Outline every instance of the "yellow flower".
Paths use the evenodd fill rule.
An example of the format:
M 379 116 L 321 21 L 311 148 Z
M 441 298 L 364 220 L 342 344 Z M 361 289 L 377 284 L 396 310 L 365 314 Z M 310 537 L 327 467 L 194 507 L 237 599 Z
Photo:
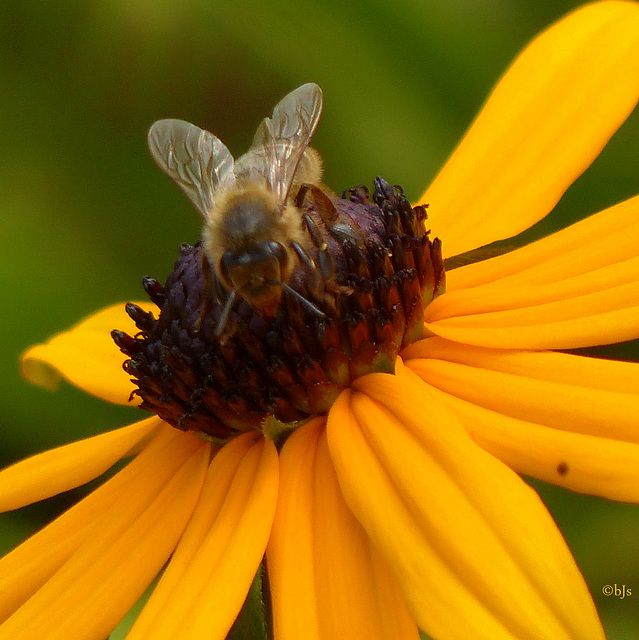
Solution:
M 447 271 L 447 291 L 426 307 L 425 337 L 402 349 L 393 374 L 373 373 L 356 379 L 327 411 L 295 429 L 278 452 L 272 439 L 250 430 L 219 446 L 172 427 L 158 417 L 35 456 L 0 472 L 0 510 L 14 509 L 83 484 L 128 456 L 134 459 L 99 488 L 0 561 L 0 640 L 47 639 L 103 639 L 169 561 L 128 639 L 223 639 L 233 624 L 265 553 L 276 640 L 418 638 L 418 626 L 437 640 L 457 638 L 579 640 L 605 637 L 585 583 L 558 529 L 536 493 L 518 477 L 517 471 L 578 491 L 631 502 L 639 499 L 639 365 L 577 356 L 550 350 L 605 344 L 639 337 L 639 198 L 634 198 L 509 254 Z M 453 256 L 521 232 L 547 214 L 629 114 L 639 97 L 639 4 L 611 1 L 584 6 L 542 34 L 515 61 L 422 201 L 428 204 L 432 236 L 441 238 L 445 256 Z M 108 333 L 116 327 L 134 335 L 136 328 L 118 304 L 25 353 L 22 369 L 31 381 L 53 388 L 61 377 L 108 401 L 127 405 L 133 387 Z

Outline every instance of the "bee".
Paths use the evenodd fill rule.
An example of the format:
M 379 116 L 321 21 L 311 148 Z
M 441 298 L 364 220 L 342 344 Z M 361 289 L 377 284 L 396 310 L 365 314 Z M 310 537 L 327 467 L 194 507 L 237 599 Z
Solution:
M 327 250 L 317 223 L 298 206 L 309 189 L 323 200 L 326 211 L 336 210 L 322 185 L 322 161 L 318 153 L 308 146 L 317 126 L 323 108 L 323 93 L 318 85 L 309 82 L 291 92 L 275 106 L 272 116 L 265 118 L 257 130 L 249 151 L 235 160 L 225 145 L 214 135 L 182 120 L 170 119 L 159 120 L 151 126 L 148 136 L 149 149 L 156 163 L 186 194 L 202 217 L 204 224 L 201 241 L 203 273 L 221 283 L 228 294 L 216 330 L 218 337 L 223 332 L 231 309 L 238 297 L 272 317 L 284 290 L 288 291 L 313 313 L 324 315 L 316 306 L 288 285 L 293 269 L 301 263 L 310 269 L 316 268 L 310 252 L 314 245 L 320 252 Z

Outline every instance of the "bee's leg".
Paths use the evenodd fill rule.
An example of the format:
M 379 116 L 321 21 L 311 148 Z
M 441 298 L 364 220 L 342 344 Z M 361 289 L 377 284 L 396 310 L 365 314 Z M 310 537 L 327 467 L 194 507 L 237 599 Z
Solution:
M 332 261 L 328 253 L 328 246 L 322 234 L 322 230 L 312 217 L 312 213 L 318 213 L 324 222 L 328 222 L 321 210 L 326 209 L 328 218 L 332 219 L 336 216 L 336 211 L 335 207 L 328 197 L 317 186 L 307 183 L 302 183 L 295 199 L 295 203 L 298 208 L 303 211 L 302 218 L 312 241 L 318 250 L 319 254 L 318 258 L 320 270 L 324 278 L 331 277 L 333 273 Z M 311 266 L 314 270 L 315 265 Z
M 284 289 L 296 299 L 310 312 L 318 317 L 324 317 L 325 315 L 322 311 L 305 297 L 286 283 L 281 281 L 270 280 L 266 279 L 267 283 L 280 286 Z
M 316 262 L 306 249 L 298 243 L 293 240 L 291 247 L 296 255 L 302 270 L 306 273 L 305 283 L 308 293 L 315 297 L 319 297 L 323 289 L 321 272 L 318 270 Z
M 318 251 L 317 262 L 320 269 L 313 271 L 318 276 L 311 281 L 314 285 L 314 295 L 327 301 L 333 304 L 332 295 L 337 294 L 343 294 L 350 295 L 353 291 L 352 287 L 340 285 L 335 281 L 336 271 L 334 260 L 328 248 L 328 244 L 321 232 L 320 227 L 310 214 L 305 214 L 302 216 L 311 238 Z
M 320 272 L 325 280 L 334 277 L 335 271 L 333 261 L 328 250 L 328 245 L 322 234 L 320 227 L 313 219 L 309 213 L 304 213 L 302 217 L 311 238 L 318 251 L 318 259 Z
M 225 345 L 232 332 L 232 328 L 229 323 L 229 319 L 232 308 L 234 306 L 236 299 L 236 291 L 234 288 L 229 294 L 215 329 L 215 337 L 219 340 L 220 344 Z
M 299 208 L 303 208 L 303 204 L 307 194 L 311 189 L 312 185 L 308 183 L 302 183 L 296 195 L 294 200 L 295 206 Z
M 317 212 L 325 223 L 329 224 L 337 218 L 337 210 L 331 198 L 321 189 L 317 186 L 309 183 L 303 183 L 300 187 L 295 199 L 295 204 L 300 210 Z
M 316 267 L 315 263 L 313 259 L 308 253 L 298 242 L 292 241 L 291 246 L 298 257 L 303 266 L 309 271 L 313 271 Z
M 348 222 L 340 219 L 336 207 L 331 198 L 315 185 L 303 183 L 296 198 L 296 204 L 303 212 L 303 219 L 314 243 L 320 252 L 325 252 L 327 243 L 323 234 L 327 231 L 337 240 L 341 243 L 350 241 L 357 245 L 360 245 L 360 237 Z M 319 216 L 319 224 L 315 219 Z
M 317 258 L 321 279 L 319 288 L 320 296 L 326 298 L 326 293 L 335 294 L 339 293 L 349 295 L 354 290 L 350 287 L 338 285 L 335 280 L 336 270 L 333 257 L 328 249 L 327 233 L 340 242 L 347 239 L 359 244 L 357 235 L 347 224 L 340 222 L 337 208 L 329 196 L 317 186 L 307 183 L 302 183 L 294 203 L 303 211 L 302 218 L 313 243 L 319 252 Z

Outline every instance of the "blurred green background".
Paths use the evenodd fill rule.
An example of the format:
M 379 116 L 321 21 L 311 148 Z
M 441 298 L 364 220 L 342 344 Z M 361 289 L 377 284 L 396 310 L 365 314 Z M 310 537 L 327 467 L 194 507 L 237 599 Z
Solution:
M 440 167 L 508 63 L 532 36 L 580 2 L 549 0 L 394 0 L 241 2 L 231 1 L 70 0 L 55 2 L 27 0 L 0 4 L 0 240 L 0 272 L 3 337 L 0 343 L 0 466 L 40 450 L 143 418 L 132 408 L 110 407 L 66 385 L 54 395 L 21 380 L 16 362 L 22 350 L 67 327 L 94 310 L 111 303 L 144 298 L 140 282 L 145 274 L 163 280 L 171 270 L 181 242 L 198 240 L 200 219 L 181 192 L 155 167 L 146 150 L 146 130 L 155 119 L 178 116 L 215 132 L 236 155 L 246 150 L 257 124 L 288 91 L 309 80 L 319 83 L 325 91 L 325 113 L 313 143 L 325 159 L 326 183 L 338 192 L 380 176 L 403 185 L 410 198 L 418 197 Z M 577 495 L 535 483 L 558 521 L 590 585 L 611 640 L 636 638 L 639 621 L 639 508 Z M 535 227 L 527 238 L 543 234 L 639 192 L 636 158 L 639 147 L 639 118 L 633 115 L 587 172 L 569 191 L 552 216 Z M 0 551 L 7 550 L 78 496 L 78 491 L 0 518 Z M 634 595 L 623 600 L 601 596 L 602 585 L 615 583 L 632 588 Z M 639 359 L 636 343 L 596 351 L 619 358 Z

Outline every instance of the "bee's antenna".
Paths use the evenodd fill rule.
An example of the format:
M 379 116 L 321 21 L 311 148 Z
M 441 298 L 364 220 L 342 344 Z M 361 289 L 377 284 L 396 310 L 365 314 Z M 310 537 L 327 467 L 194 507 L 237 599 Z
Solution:
M 230 292 L 223 309 L 215 330 L 215 335 L 218 339 L 221 337 L 227 324 L 230 313 L 236 298 L 236 290 L 234 287 Z
M 287 284 L 283 282 L 269 279 L 270 280 L 266 280 L 267 283 L 276 285 L 281 286 L 290 293 L 299 301 L 305 306 L 307 310 L 319 317 L 325 317 L 325 314 L 320 310 L 313 304 L 303 296 L 292 288 Z

